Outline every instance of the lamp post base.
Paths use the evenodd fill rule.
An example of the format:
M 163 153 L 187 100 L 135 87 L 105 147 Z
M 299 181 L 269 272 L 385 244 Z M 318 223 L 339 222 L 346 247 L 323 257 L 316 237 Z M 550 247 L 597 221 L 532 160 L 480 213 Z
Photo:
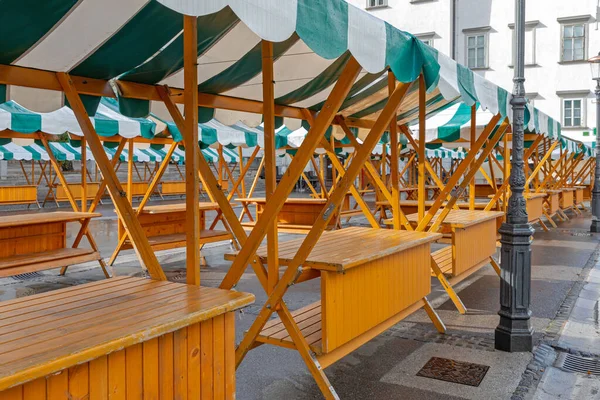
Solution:
M 600 220 L 594 219 L 593 218 L 590 228 L 590 232 L 595 233 L 600 233 Z
M 504 223 L 500 229 L 502 246 L 501 251 L 500 312 L 499 310 L 500 321 L 495 331 L 495 348 L 502 351 L 513 352 L 528 352 L 533 350 L 533 330 L 530 323 L 531 313 L 529 309 L 530 299 L 531 265 L 531 236 L 534 232 L 529 223 L 518 223 L 514 224 Z M 525 213 L 525 222 L 527 217 Z
M 523 320 L 508 318 L 501 315 L 500 322 L 495 331 L 495 349 L 498 350 L 508 352 L 530 352 L 533 348 L 533 330 L 529 323 L 529 319 Z

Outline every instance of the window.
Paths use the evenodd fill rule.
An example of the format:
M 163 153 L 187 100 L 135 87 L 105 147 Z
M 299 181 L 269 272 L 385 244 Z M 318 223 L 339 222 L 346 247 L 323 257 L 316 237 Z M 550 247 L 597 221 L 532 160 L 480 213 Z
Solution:
M 562 46 L 561 61 L 568 62 L 585 60 L 585 45 L 586 37 L 585 39 L 586 25 L 584 24 L 576 24 L 572 25 L 562 25 Z
M 470 68 L 486 68 L 487 66 L 486 57 L 487 59 L 486 45 L 487 39 L 485 34 L 479 34 L 467 36 L 467 66 Z
M 563 102 L 563 127 L 582 127 L 583 115 L 583 99 L 564 99 Z
M 367 0 L 367 8 L 371 8 L 386 7 L 388 2 L 386 1 L 388 0 Z
M 527 22 L 525 30 L 525 66 L 532 66 L 536 65 L 536 27 L 539 23 L 537 20 L 532 22 Z M 515 35 L 514 24 L 509 24 L 509 26 L 512 30 L 512 42 L 513 46 L 512 57 L 512 61 L 511 66 L 514 66 L 516 59 L 516 44 Z
M 433 39 L 421 39 L 423 43 L 431 47 L 433 47 Z

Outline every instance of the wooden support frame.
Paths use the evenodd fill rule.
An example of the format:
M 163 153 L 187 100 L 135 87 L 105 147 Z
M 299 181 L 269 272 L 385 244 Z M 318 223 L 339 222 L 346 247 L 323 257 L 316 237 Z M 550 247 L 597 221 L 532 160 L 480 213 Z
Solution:
M 166 277 L 152 250 L 148 241 L 143 232 L 140 224 L 133 212 L 131 205 L 126 201 L 123 189 L 114 171 L 110 166 L 110 162 L 97 135 L 94 127 L 88 115 L 78 92 L 73 82 L 68 74 L 64 73 L 57 73 L 56 76 L 65 94 L 82 130 L 97 163 L 107 184 L 108 189 L 119 216 L 132 239 L 132 243 L 137 254 L 140 260 L 148 270 L 151 277 L 157 280 L 166 280 Z
M 246 354 L 254 345 L 257 337 L 272 313 L 276 311 L 293 341 L 296 349 L 302 357 L 322 392 L 326 398 L 338 398 L 320 366 L 315 360 L 310 351 L 309 346 L 292 317 L 283 300 L 283 296 L 297 274 L 297 269 L 304 261 L 317 241 L 332 217 L 333 211 L 340 203 L 352 185 L 355 178 L 361 170 L 364 163 L 368 158 L 384 131 L 391 121 L 393 115 L 409 88 L 409 84 L 401 84 L 397 86 L 365 141 L 362 147 L 356 154 L 348 169 L 330 196 L 317 221 L 306 236 L 293 259 L 288 265 L 283 275 L 271 293 L 256 319 L 241 342 L 236 352 L 236 362 L 239 364 Z M 433 310 L 429 309 L 432 318 L 439 329 L 445 329 Z M 266 216 L 264 212 L 258 223 Z M 320 114 L 315 125 L 319 123 Z M 311 154 L 306 154 L 306 159 Z M 240 257 L 239 253 L 236 260 Z

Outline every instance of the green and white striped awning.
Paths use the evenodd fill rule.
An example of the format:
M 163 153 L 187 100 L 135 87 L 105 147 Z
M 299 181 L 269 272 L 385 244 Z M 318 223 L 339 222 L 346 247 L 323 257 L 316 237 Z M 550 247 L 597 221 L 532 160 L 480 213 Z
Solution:
M 444 110 L 434 114 L 426 119 L 426 139 L 427 143 L 441 143 L 466 142 L 470 142 L 471 122 L 471 107 L 464 103 L 459 103 L 450 106 Z M 557 139 L 561 137 L 560 124 L 543 113 L 534 108 L 529 108 L 530 113 L 526 117 L 526 130 L 531 133 L 543 134 L 552 139 Z M 483 110 L 480 104 L 476 102 L 477 108 L 475 119 L 477 136 L 485 129 L 494 115 L 492 112 Z M 417 122 L 409 128 L 416 134 L 419 130 L 419 124 Z
M 373 121 L 382 110 L 388 97 L 387 72 L 389 67 L 399 82 L 413 82 L 423 73 L 428 93 L 426 103 L 428 116 L 457 102 L 470 106 L 478 102 L 482 109 L 510 117 L 510 93 L 426 45 L 410 34 L 342 0 L 105 0 L 100 3 L 95 0 L 53 0 L 35 5 L 21 0 L 4 0 L 0 6 L 0 64 L 57 72 L 67 72 L 74 76 L 106 80 L 119 98 L 118 105 L 121 114 L 131 117 L 147 117 L 151 111 L 169 121 L 164 105 L 156 102 L 122 97 L 120 87 L 123 83 L 164 84 L 177 88 L 183 87 L 182 55 L 183 51 L 183 14 L 198 16 L 198 36 L 199 92 L 252 101 L 262 100 L 261 39 L 273 42 L 275 103 L 319 112 L 352 55 L 363 68 L 338 112 L 343 116 Z M 84 99 L 91 116 L 97 110 L 102 115 L 93 122 L 105 135 L 151 135 L 140 125 L 130 128 L 127 122 L 106 111 L 113 108 L 102 103 L 100 98 L 86 95 Z M 69 110 L 62 108 L 63 98 L 55 92 L 13 87 L 8 91 L 0 85 L 0 93 L 31 109 L 55 109 L 68 115 Z M 241 121 L 249 127 L 257 127 L 262 121 L 261 114 L 201 107 L 198 121 L 207 125 L 213 118 L 230 128 Z M 398 121 L 403 124 L 416 120 L 418 100 L 417 85 L 413 84 L 398 112 Z M 535 110 L 530 112 L 533 125 L 549 134 L 560 132 L 560 128 Z M 281 122 L 293 131 L 300 127 L 301 120 L 286 118 Z M 226 138 L 220 139 L 218 132 L 216 142 L 240 143 Z M 41 128 L 32 126 L 26 129 L 51 129 L 38 122 Z M 5 122 L 5 129 L 15 129 L 15 124 Z
M 56 111 L 45 113 L 34 112 L 13 101 L 9 101 L 0 105 L 0 131 L 7 130 L 27 134 L 37 132 L 58 135 L 68 132 L 78 136 L 84 135 L 71 109 L 67 107 L 62 107 Z M 91 118 L 98 135 L 108 137 L 118 135 L 127 138 L 132 138 L 140 136 L 147 138 L 155 137 L 155 124 L 148 119 L 138 118 L 134 119 L 123 116 L 116 110 L 117 104 L 113 99 L 103 98 L 94 117 Z

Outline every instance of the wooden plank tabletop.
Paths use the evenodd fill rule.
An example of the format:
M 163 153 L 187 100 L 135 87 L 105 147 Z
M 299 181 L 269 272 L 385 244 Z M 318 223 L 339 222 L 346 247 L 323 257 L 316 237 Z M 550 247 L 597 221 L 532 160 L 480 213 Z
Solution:
M 142 209 L 142 214 L 161 214 L 175 212 L 181 212 L 186 210 L 186 203 L 174 203 L 172 204 L 165 204 L 161 205 L 145 206 L 143 210 Z M 214 210 L 219 210 L 219 205 L 215 202 L 199 202 L 199 210 L 203 211 Z
M 419 202 L 418 200 L 401 200 L 400 203 L 401 206 L 410 206 L 417 207 Z M 389 201 L 385 200 L 380 200 L 382 201 L 376 201 L 376 205 L 389 206 L 391 206 L 390 205 Z M 477 202 L 475 203 L 476 207 L 483 207 L 487 206 L 488 202 Z M 426 200 L 425 203 L 426 207 L 429 207 L 433 205 L 434 201 L 435 200 Z M 460 206 L 463 205 L 467 204 L 468 205 L 470 203 L 464 202 L 457 202 L 456 204 Z M 446 203 L 447 202 L 442 203 L 445 205 Z
M 75 212 L 68 212 L 56 211 L 54 212 L 44 212 L 32 213 L 18 214 L 6 216 L 2 216 L 0 219 L 0 228 L 51 223 L 56 222 L 71 222 L 86 219 L 100 217 L 103 215 L 99 213 Z
M 182 328 L 191 324 L 206 320 L 252 303 L 255 295 L 246 293 L 131 277 L 114 278 L 21 298 L 0 303 L 0 391 L 14 385 L 52 374 L 69 367 Z
M 421 232 L 353 227 L 337 230 L 324 232 L 312 250 L 303 266 L 310 267 L 315 269 L 335 271 L 340 272 L 360 265 L 366 262 L 381 258 L 419 245 L 437 240 L 442 237 L 442 234 Z M 279 259 L 280 265 L 288 265 L 294 257 L 304 238 L 279 243 Z M 267 250 L 265 245 L 258 249 L 257 254 L 266 263 Z
M 540 198 L 540 197 L 542 198 L 548 196 L 544 193 L 535 193 L 529 192 L 531 193 L 524 193 L 524 197 L 527 199 L 531 199 Z
M 463 228 L 481 223 L 489 220 L 498 218 L 504 215 L 504 213 L 500 211 L 461 210 L 456 210 L 452 209 L 448 214 L 442 224 L 449 225 L 456 228 Z M 419 223 L 418 213 L 414 213 L 406 216 L 408 221 L 410 222 Z M 433 224 L 442 211 L 440 209 L 431 220 L 429 225 Z
M 315 198 L 289 198 L 285 200 L 285 204 L 326 204 L 327 199 Z M 237 198 L 234 200 L 238 202 L 253 203 L 266 203 L 266 198 L 262 197 L 255 197 L 251 198 Z
M 558 194 L 562 193 L 562 189 L 553 189 L 555 190 L 548 189 L 544 189 L 543 192 L 545 193 L 554 194 Z
M 564 187 L 559 189 L 562 191 L 575 191 L 575 188 L 573 187 Z

